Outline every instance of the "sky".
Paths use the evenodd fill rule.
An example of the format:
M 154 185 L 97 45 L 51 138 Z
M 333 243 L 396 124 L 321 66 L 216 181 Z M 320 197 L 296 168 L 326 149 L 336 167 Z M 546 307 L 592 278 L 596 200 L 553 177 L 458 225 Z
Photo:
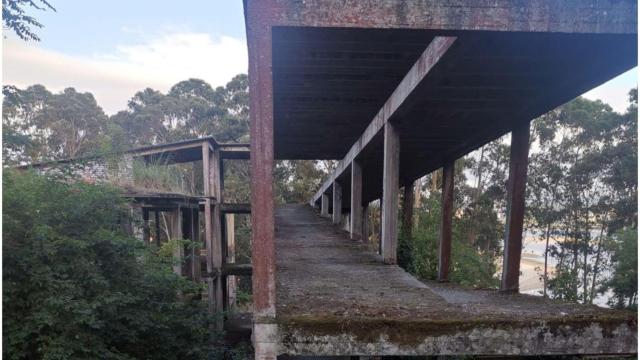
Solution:
M 127 101 L 138 91 L 148 87 L 165 92 L 175 83 L 190 78 L 200 78 L 214 86 L 222 86 L 237 74 L 247 72 L 248 64 L 242 0 L 185 0 L 178 2 L 143 0 L 112 0 L 108 1 L 50 0 L 57 12 L 29 10 L 29 14 L 37 18 L 45 27 L 36 31 L 42 42 L 23 42 L 7 31 L 3 40 L 2 82 L 23 88 L 36 83 L 45 85 L 49 90 L 57 92 L 69 87 L 92 93 L 108 115 L 126 108 Z M 617 111 L 623 112 L 627 106 L 627 92 L 637 85 L 637 67 L 584 94 L 588 99 L 599 99 L 610 104 Z

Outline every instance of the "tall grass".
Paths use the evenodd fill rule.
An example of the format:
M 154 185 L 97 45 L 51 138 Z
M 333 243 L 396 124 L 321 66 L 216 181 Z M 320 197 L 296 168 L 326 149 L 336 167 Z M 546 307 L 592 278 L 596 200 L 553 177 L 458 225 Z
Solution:
M 144 191 L 167 192 L 185 194 L 189 194 L 189 190 L 184 178 L 184 174 L 177 165 L 169 165 L 167 159 L 155 159 L 149 162 L 146 162 L 140 159 L 135 159 L 133 165 L 134 186 Z

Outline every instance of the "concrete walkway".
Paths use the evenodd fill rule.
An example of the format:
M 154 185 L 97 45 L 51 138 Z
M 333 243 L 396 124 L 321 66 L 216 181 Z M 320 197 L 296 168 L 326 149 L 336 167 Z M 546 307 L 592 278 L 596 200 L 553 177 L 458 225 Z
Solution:
M 282 205 L 276 211 L 277 312 L 279 353 L 291 355 L 414 355 L 459 354 L 492 354 L 515 355 L 627 353 L 637 353 L 637 318 L 634 313 L 601 309 L 595 306 L 583 306 L 552 301 L 528 295 L 505 295 L 495 291 L 463 289 L 454 285 L 420 281 L 396 266 L 384 265 L 379 257 L 361 244 L 350 240 L 347 233 L 334 227 L 328 219 L 322 218 L 308 205 Z

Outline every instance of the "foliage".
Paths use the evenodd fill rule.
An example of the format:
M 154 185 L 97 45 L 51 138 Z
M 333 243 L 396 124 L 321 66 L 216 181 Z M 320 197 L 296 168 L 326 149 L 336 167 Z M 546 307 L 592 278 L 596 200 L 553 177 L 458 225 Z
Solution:
M 495 256 L 493 252 L 478 251 L 474 245 L 464 241 L 461 235 L 463 232 L 459 221 L 455 221 L 453 230 L 452 253 L 450 275 L 450 281 L 466 286 L 484 288 L 494 288 L 499 284 L 496 275 Z M 439 229 L 441 218 L 439 196 L 430 196 L 425 202 L 423 208 L 418 217 L 418 222 L 413 234 L 413 246 L 414 252 L 410 264 L 413 266 L 407 269 L 422 278 L 433 279 L 437 278 Z
M 10 86 L 3 86 L 3 94 L 5 98 L 3 105 L 3 130 L 9 132 L 10 136 L 3 139 L 8 141 L 3 149 L 3 159 L 5 163 L 12 164 L 27 161 L 33 162 L 97 154 L 101 144 L 105 142 L 107 118 L 103 111 L 98 105 L 92 94 L 88 93 L 80 93 L 71 87 L 58 94 L 53 94 L 40 85 L 33 85 L 23 90 Z
M 29 6 L 37 10 L 48 10 L 56 11 L 54 7 L 46 0 L 3 0 L 2 16 L 3 20 L 3 26 L 8 29 L 12 30 L 19 38 L 25 41 L 31 40 L 40 41 L 40 39 L 33 31 L 31 27 L 41 28 L 44 26 L 33 17 L 26 14 L 25 6 Z
M 630 94 L 631 105 L 625 114 L 618 114 L 602 102 L 578 98 L 543 116 L 534 122 L 534 138 L 541 150 L 531 155 L 530 164 L 529 188 L 527 197 L 530 225 L 547 244 L 552 237 L 557 244 L 548 247 L 548 253 L 556 259 L 556 278 L 547 281 L 553 297 L 584 303 L 593 303 L 599 287 L 608 282 L 611 271 L 616 278 L 616 268 L 611 268 L 617 260 L 606 247 L 611 235 L 618 231 L 637 227 L 637 91 L 633 90 Z
M 3 354 L 6 359 L 59 359 L 92 358 L 122 359 L 151 358 L 157 359 L 204 358 L 208 350 L 209 324 L 200 298 L 201 287 L 173 273 L 171 269 L 172 258 L 128 236 L 121 227 L 121 220 L 128 215 L 121 196 L 112 188 L 83 184 L 65 184 L 29 173 L 22 174 L 6 170 L 3 179 Z
M 599 292 L 613 290 L 613 296 L 609 301 L 609 306 L 620 308 L 626 307 L 633 310 L 637 310 L 638 278 L 637 239 L 637 229 L 633 228 L 619 231 L 614 238 L 613 249 L 613 260 L 615 264 L 613 275 L 608 281 L 604 283 Z

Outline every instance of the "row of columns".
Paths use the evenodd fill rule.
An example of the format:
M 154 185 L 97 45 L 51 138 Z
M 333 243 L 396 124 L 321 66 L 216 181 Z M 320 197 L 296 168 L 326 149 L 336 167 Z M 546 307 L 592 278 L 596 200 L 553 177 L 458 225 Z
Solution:
M 529 121 L 515 126 L 512 130 L 509 179 L 507 187 L 507 213 L 501 291 L 518 292 L 519 280 L 526 187 L 529 144 Z M 381 207 L 381 243 L 380 248 L 383 261 L 388 264 L 397 264 L 398 221 L 400 141 L 398 131 L 392 123 L 386 123 L 384 129 L 383 189 Z M 454 186 L 455 160 L 451 159 L 443 165 L 441 223 L 439 236 L 437 281 L 448 282 L 451 264 L 452 222 L 454 203 Z M 357 159 L 351 163 L 351 189 L 349 230 L 351 239 L 358 240 L 365 234 L 368 206 L 363 206 L 362 193 L 363 186 L 362 165 Z M 340 223 L 342 212 L 342 188 L 338 182 L 334 180 L 332 188 L 332 220 L 334 224 Z M 329 217 L 330 198 L 324 193 L 321 197 L 321 216 Z M 405 186 L 404 209 L 413 208 L 413 195 L 405 193 L 414 186 Z M 405 220 L 412 217 L 411 213 L 403 215 Z M 410 225 L 402 224 L 405 228 L 410 229 Z

